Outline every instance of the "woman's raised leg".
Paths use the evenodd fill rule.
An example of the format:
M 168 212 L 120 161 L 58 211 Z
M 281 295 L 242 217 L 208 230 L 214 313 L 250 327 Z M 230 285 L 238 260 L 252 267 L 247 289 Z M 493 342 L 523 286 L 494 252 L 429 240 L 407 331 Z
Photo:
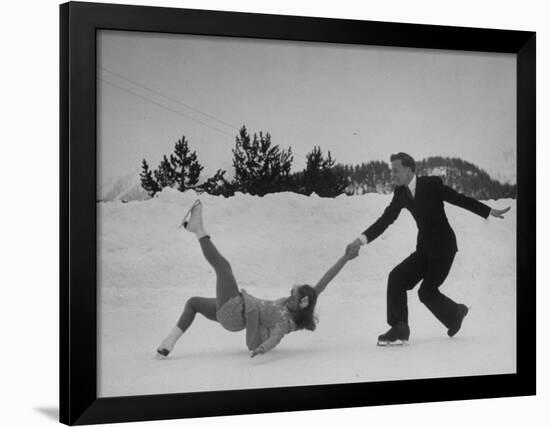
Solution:
M 208 235 L 199 240 L 203 254 L 207 260 L 214 269 L 216 274 L 216 306 L 218 310 L 229 300 L 234 297 L 239 295 L 239 289 L 232 271 L 231 265 L 219 252 Z
M 216 298 L 211 298 L 193 297 L 187 301 L 183 312 L 176 326 L 174 326 L 168 335 L 163 341 L 157 350 L 157 358 L 162 359 L 166 357 L 172 350 L 176 342 L 189 327 L 192 323 L 195 317 L 196 313 L 200 313 L 210 320 L 217 321 L 216 312 L 230 299 L 239 295 L 239 290 L 230 265 L 228 261 L 221 255 L 211 240 L 207 232 L 205 231 L 202 219 L 202 206 L 200 201 L 196 201 L 185 217 L 182 223 L 186 230 L 194 233 L 197 237 L 203 253 L 206 259 L 214 269 L 216 274 Z
M 223 257 L 214 244 L 205 229 L 202 216 L 202 205 L 200 201 L 196 201 L 184 220 L 183 224 L 186 230 L 194 233 L 197 237 L 203 253 L 206 259 L 214 269 L 216 274 L 216 306 L 218 310 L 231 298 L 239 295 L 239 290 L 229 262 Z

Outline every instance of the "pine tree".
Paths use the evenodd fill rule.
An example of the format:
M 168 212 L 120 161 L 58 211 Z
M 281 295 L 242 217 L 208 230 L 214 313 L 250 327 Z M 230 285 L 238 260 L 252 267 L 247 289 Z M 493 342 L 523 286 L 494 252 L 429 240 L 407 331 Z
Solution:
M 314 192 L 318 193 L 320 184 L 321 172 L 323 161 L 322 153 L 320 147 L 314 147 L 312 151 L 306 155 L 306 167 L 304 173 L 304 186 L 305 192 L 309 195 Z
M 170 154 L 170 162 L 171 166 L 174 171 L 175 181 L 177 184 L 177 189 L 182 192 L 189 188 L 196 186 L 200 178 L 200 174 L 204 167 L 198 163 L 196 151 L 190 151 L 188 142 L 184 136 L 176 142 L 174 149 L 174 154 Z
M 292 149 L 281 150 L 278 145 L 272 145 L 270 134 L 261 132 L 250 137 L 244 125 L 236 137 L 233 153 L 233 166 L 235 171 L 234 186 L 236 190 L 256 195 L 264 195 L 268 193 L 287 190 L 290 185 L 290 172 L 293 159 Z
M 197 190 L 206 192 L 212 195 L 222 195 L 226 197 L 235 194 L 232 186 L 225 178 L 226 170 L 218 169 L 214 176 L 209 178 L 202 184 L 196 187 Z
M 224 176 L 226 172 L 219 169 L 214 176 L 206 180 L 202 185 L 198 185 L 201 173 L 204 167 L 199 163 L 196 152 L 190 150 L 188 142 L 184 136 L 176 142 L 173 153 L 168 158 L 165 154 L 157 169 L 152 172 L 144 158 L 142 162 L 142 171 L 140 175 L 141 179 L 142 187 L 152 196 L 166 187 L 174 187 L 183 192 L 191 188 L 201 191 L 207 191 L 213 194 L 217 194 L 226 196 L 235 194 L 233 185 L 226 180 Z
M 140 179 L 142 188 L 147 192 L 149 196 L 154 197 L 156 193 L 158 193 L 161 189 L 158 183 L 154 180 L 152 172 L 149 168 L 149 166 L 144 158 L 142 161 L 142 171 L 140 174 Z
M 154 175 L 157 182 L 161 189 L 168 187 L 172 187 L 176 182 L 176 172 L 172 166 L 166 155 L 164 155 L 162 160 L 158 168 L 154 171 Z
M 326 159 L 323 155 L 321 148 L 316 145 L 311 152 L 306 155 L 306 166 L 303 177 L 303 186 L 305 193 L 309 195 L 314 192 L 322 197 L 334 197 L 344 192 L 348 184 L 344 176 L 338 169 L 334 167 L 335 162 L 330 151 L 328 151 Z

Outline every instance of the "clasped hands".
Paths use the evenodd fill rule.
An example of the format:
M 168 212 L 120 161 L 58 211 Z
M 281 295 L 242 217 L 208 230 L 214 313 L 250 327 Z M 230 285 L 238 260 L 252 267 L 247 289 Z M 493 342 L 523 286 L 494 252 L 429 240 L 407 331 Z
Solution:
M 361 241 L 357 238 L 349 244 L 347 245 L 345 253 L 349 261 L 350 260 L 355 258 L 359 255 L 359 251 L 361 246 Z

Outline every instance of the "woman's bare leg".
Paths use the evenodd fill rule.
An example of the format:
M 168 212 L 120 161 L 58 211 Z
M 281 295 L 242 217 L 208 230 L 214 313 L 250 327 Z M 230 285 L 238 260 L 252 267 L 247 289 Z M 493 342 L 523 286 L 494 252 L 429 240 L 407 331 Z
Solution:
M 216 274 L 216 298 L 209 298 L 193 297 L 187 301 L 185 308 L 177 324 L 163 341 L 157 350 L 157 357 L 162 359 L 166 357 L 173 348 L 176 342 L 192 323 L 197 312 L 200 313 L 210 320 L 217 321 L 216 312 L 230 299 L 239 295 L 239 290 L 230 265 L 228 261 L 221 255 L 213 243 L 204 228 L 202 220 L 202 206 L 199 202 L 195 202 L 182 224 L 187 230 L 194 233 L 197 237 L 203 253 L 206 259 L 214 269 Z
M 216 306 L 218 310 L 231 298 L 239 295 L 239 290 L 229 262 L 223 257 L 214 244 L 205 229 L 202 216 L 202 204 L 199 201 L 195 202 L 183 223 L 185 229 L 195 234 L 201 247 L 203 254 L 207 260 L 214 269 L 216 274 Z
M 216 314 L 216 299 L 214 298 L 192 297 L 186 302 L 184 310 L 177 323 L 162 342 L 157 351 L 160 356 L 166 357 L 168 353 L 172 351 L 177 341 L 186 331 L 191 325 L 197 313 L 201 314 L 208 319 L 213 321 L 217 321 Z
M 208 319 L 217 322 L 216 313 L 216 299 L 214 298 L 192 297 L 187 301 L 183 312 L 178 321 L 177 326 L 183 333 L 187 330 L 192 323 L 197 313 L 199 313 Z
M 203 254 L 207 260 L 214 269 L 216 274 L 216 307 L 218 311 L 230 298 L 240 295 L 238 286 L 234 277 L 230 263 L 221 255 L 209 237 L 204 237 L 199 240 Z

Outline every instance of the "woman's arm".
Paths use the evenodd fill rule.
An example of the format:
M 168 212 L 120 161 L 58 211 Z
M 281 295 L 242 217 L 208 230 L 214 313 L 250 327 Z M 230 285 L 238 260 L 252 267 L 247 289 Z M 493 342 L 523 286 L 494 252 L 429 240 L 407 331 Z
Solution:
M 260 332 L 259 317 L 259 313 L 256 309 L 245 313 L 246 327 L 246 340 L 247 346 L 249 350 L 253 350 L 261 344 L 262 340 Z
M 263 354 L 269 351 L 279 344 L 282 339 L 286 334 L 290 332 L 291 328 L 288 322 L 279 322 L 273 329 L 266 340 L 258 346 L 252 350 L 251 357 L 255 357 L 259 354 Z
M 346 254 L 340 258 L 322 277 L 314 287 L 316 291 L 318 296 L 324 291 L 327 286 L 341 270 L 347 262 L 352 256 Z

